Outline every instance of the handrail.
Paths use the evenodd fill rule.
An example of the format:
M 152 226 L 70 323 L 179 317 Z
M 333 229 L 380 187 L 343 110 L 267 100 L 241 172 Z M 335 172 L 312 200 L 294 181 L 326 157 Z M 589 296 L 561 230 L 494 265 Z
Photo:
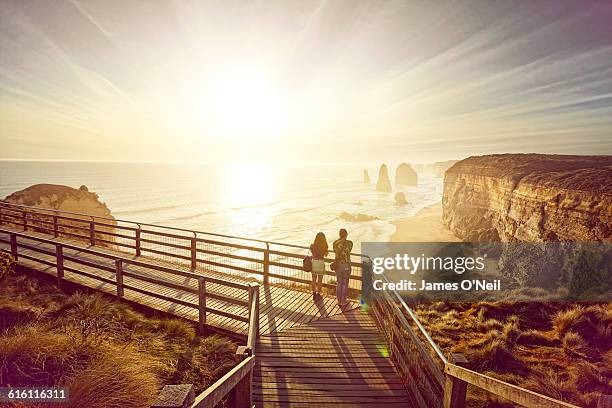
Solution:
M 256 351 L 257 341 L 259 333 L 259 305 L 260 301 L 259 296 L 259 285 L 253 283 L 250 289 L 249 294 L 250 307 L 249 308 L 249 326 L 247 342 L 246 348 L 247 353 L 251 355 L 255 355 Z
M 233 390 L 243 381 L 252 375 L 252 371 L 255 365 L 255 356 L 251 356 L 246 358 L 221 378 L 196 397 L 193 403 L 188 408 L 213 408 L 217 406 L 229 392 Z
M 525 407 L 530 408 L 538 408 L 542 407 L 553 408 L 579 408 L 578 406 L 551 398 L 547 396 L 503 381 L 468 369 L 448 362 L 445 366 L 445 371 L 447 374 L 506 399 Z
M 444 364 L 448 363 L 448 361 L 444 354 L 436 343 L 423 326 L 418 318 L 412 309 L 407 305 L 403 299 L 399 294 L 397 290 L 392 291 L 396 298 L 404 308 L 420 331 L 427 340 L 429 344 Z M 388 278 L 383 274 L 382 276 L 387 283 L 389 283 Z
M 40 237 L 0 228 L 0 232 L 8 234 L 15 234 L 15 235 L 41 242 L 54 245 L 61 245 L 62 247 L 87 253 L 97 256 L 109 259 L 115 259 L 120 260 L 127 264 L 132 264 L 136 266 L 140 266 L 171 273 L 177 273 L 183 276 L 195 279 L 202 278 L 201 274 L 170 268 L 152 263 L 143 262 L 132 258 L 104 252 L 76 245 L 63 242 L 60 243 L 54 240 Z M 250 288 L 250 284 L 237 281 L 229 281 L 207 276 L 206 279 L 209 282 L 232 287 L 238 287 L 247 290 Z
M 0 233 L 8 234 L 10 238 L 11 252 L 16 259 L 20 256 L 57 267 L 57 274 L 58 284 L 62 284 L 65 270 L 110 284 L 115 285 L 118 299 L 122 299 L 124 295 L 124 289 L 128 289 L 163 300 L 192 308 L 198 309 L 198 317 L 199 321 L 198 332 L 204 333 L 207 312 L 213 314 L 248 323 L 249 319 L 237 313 L 206 306 L 206 298 L 217 299 L 239 306 L 244 306 L 245 301 L 214 293 L 206 294 L 205 286 L 201 284 L 207 282 L 238 289 L 252 291 L 252 285 L 246 283 L 226 280 L 205 276 L 191 272 L 140 261 L 116 254 L 111 254 L 93 249 L 10 230 L 0 228 Z M 123 279 L 124 275 L 138 280 L 185 291 L 189 293 L 195 293 L 199 295 L 197 304 L 178 299 L 140 287 L 124 284 Z M 198 289 L 176 283 L 176 282 L 160 280 L 153 277 L 131 272 L 124 272 L 124 265 L 132 265 L 198 280 Z M 115 261 L 115 268 L 110 268 L 105 265 L 97 265 L 93 262 L 64 255 L 64 249 L 68 249 Z M 115 280 L 63 265 L 65 260 L 107 271 L 115 272 Z M 24 255 L 18 253 L 19 246 L 41 253 L 53 256 L 56 258 L 54 263 Z M 18 237 L 55 246 L 55 254 L 45 249 L 17 243 Z M 246 304 L 250 308 L 251 304 Z
M 307 247 L 270 241 L 252 240 L 242 237 L 195 231 L 180 228 L 155 225 L 105 217 L 98 217 L 82 213 L 25 206 L 0 201 L 0 223 L 45 233 L 55 238 L 62 237 L 77 240 L 87 241 L 93 246 L 116 248 L 127 253 L 189 266 L 193 271 L 200 268 L 242 278 L 249 275 L 255 275 L 266 284 L 310 286 L 311 277 L 309 273 L 303 271 L 301 260 L 306 253 L 291 248 L 307 249 Z M 355 268 L 349 277 L 349 292 L 353 297 L 359 294 L 362 285 L 361 272 L 368 259 L 367 255 L 352 253 L 351 265 Z M 323 286 L 331 288 L 335 286 L 329 282 L 323 282 Z M 327 270 L 326 275 L 333 278 L 336 274 Z M 331 264 L 334 258 L 328 257 L 324 262 Z M 279 244 L 285 247 L 274 247 Z
M 381 328 L 385 334 L 391 333 L 391 349 L 404 351 L 405 347 L 397 345 L 402 341 L 395 337 L 398 333 L 394 328 L 396 324 L 403 325 L 402 329 L 409 333 L 414 332 L 403 317 L 402 309 L 408 314 L 438 358 L 443 367 L 438 366 L 431 380 L 438 382 L 440 392 L 442 392 L 442 401 L 438 400 L 434 403 L 443 408 L 461 408 L 465 407 L 466 387 L 469 384 L 520 405 L 529 408 L 549 407 L 554 408 L 579 408 L 576 406 L 509 383 L 463 367 L 467 362 L 461 355 L 457 355 L 461 361 L 449 361 L 421 323 L 415 313 L 406 303 L 396 289 L 383 292 L 383 298 L 375 301 L 386 305 L 399 313 L 400 318 L 389 321 L 379 322 L 375 312 L 375 319 L 379 325 L 391 326 L 391 328 Z M 422 378 L 428 376 L 414 372 L 415 378 L 410 380 L 405 386 L 414 392 L 414 380 L 417 380 L 417 386 L 425 387 L 425 390 L 417 390 L 424 393 L 432 392 L 432 385 Z M 392 354 L 391 359 L 395 365 L 400 358 L 398 370 L 407 370 L 406 365 L 411 374 L 410 365 L 416 360 L 405 360 L 406 356 L 402 355 L 398 356 Z M 435 393 L 425 396 L 417 395 L 417 406 L 432 406 L 433 402 L 428 402 L 426 398 L 435 398 Z M 417 336 L 411 335 L 408 340 L 418 344 L 412 344 L 414 353 L 417 354 L 423 343 Z M 424 364 L 417 371 L 423 370 L 427 371 L 428 364 Z M 380 311 L 380 304 L 374 303 L 373 308 Z M 443 384 L 439 383 L 445 374 L 446 378 Z M 382 278 L 388 282 L 388 278 L 383 274 Z M 435 360 L 424 359 L 421 363 Z
M 105 220 L 113 222 L 122 222 L 134 224 L 141 226 L 148 226 L 158 228 L 163 228 L 171 230 L 194 233 L 231 239 L 256 242 L 264 244 L 268 244 L 308 250 L 309 246 L 298 245 L 267 240 L 263 240 L 254 238 L 238 236 L 195 230 L 193 230 L 151 223 L 138 222 L 130 220 L 126 220 L 117 218 L 112 218 L 94 215 L 93 217 L 97 219 Z M 27 210 L 35 210 L 45 212 L 68 214 L 86 217 L 92 217 L 92 215 L 83 213 L 66 211 L 62 210 L 49 209 L 38 207 L 9 203 L 0 200 L 0 207 L 17 207 Z M 356 253 L 350 253 L 350 255 L 359 256 L 369 258 L 367 255 Z M 334 253 L 334 251 L 330 249 L 329 253 Z

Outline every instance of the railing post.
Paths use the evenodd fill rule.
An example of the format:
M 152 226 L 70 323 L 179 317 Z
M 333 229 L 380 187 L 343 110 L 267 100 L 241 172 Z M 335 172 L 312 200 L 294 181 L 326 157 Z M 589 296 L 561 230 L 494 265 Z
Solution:
M 122 299 L 124 295 L 123 280 L 123 264 L 122 259 L 117 259 L 115 260 L 116 272 L 116 287 L 117 285 L 116 291 L 117 299 L 120 300 Z
M 263 266 L 263 281 L 264 285 L 268 285 L 269 283 L 269 272 L 270 252 L 269 244 L 270 243 L 266 242 L 266 249 L 264 253 Z
M 233 406 L 236 408 L 253 408 L 252 397 L 252 382 L 253 370 L 250 370 L 248 374 L 236 385 L 232 392 Z
M 58 221 L 57 214 L 54 214 L 53 217 L 53 233 L 55 238 L 57 238 L 59 233 L 58 232 Z
M 443 403 L 444 408 L 464 408 L 465 404 L 467 388 L 467 383 L 461 379 L 445 374 L 444 400 Z M 466 367 L 468 360 L 460 353 L 452 353 L 449 358 L 450 362 L 458 366 Z
M 22 218 L 24 231 L 27 231 L 27 212 L 24 210 L 22 210 Z
M 142 226 L 138 225 L 138 229 L 135 232 L 135 244 L 136 256 L 139 257 L 141 256 L 141 227 Z
M 370 259 L 366 257 L 362 257 L 361 268 L 361 295 L 360 304 L 366 304 L 370 301 L 370 297 L 372 292 L 372 263 Z
M 11 253 L 16 262 L 17 258 L 18 260 L 18 254 L 17 239 L 17 235 L 13 233 L 10 234 L 10 239 Z
M 0 224 L 4 223 L 3 222 L 2 211 L 2 207 L 0 207 Z
M 196 237 L 194 236 L 191 240 L 191 269 L 195 270 L 197 266 L 197 262 Z
M 56 260 L 57 276 L 57 280 L 58 286 L 61 286 L 63 278 L 64 278 L 64 262 L 63 249 L 62 245 L 58 244 L 56 244 Z
M 95 232 L 95 221 L 93 217 L 92 216 L 92 220 L 89 222 L 90 238 L 90 242 L 91 246 L 95 246 L 96 245 Z
M 260 303 L 259 290 L 259 284 L 255 283 L 254 281 L 249 284 L 248 296 L 249 310 L 249 321 L 252 321 L 251 313 L 255 312 L 255 317 L 253 321 L 256 328 L 255 336 L 258 337 L 259 335 L 259 307 Z M 255 310 L 252 309 L 251 306 L 253 304 L 253 300 L 255 300 Z M 253 352 L 253 350 L 250 351 Z
M 199 316 L 198 323 L 198 333 L 202 336 L 204 333 L 206 322 L 206 285 L 205 278 L 201 277 L 198 280 L 198 318 Z

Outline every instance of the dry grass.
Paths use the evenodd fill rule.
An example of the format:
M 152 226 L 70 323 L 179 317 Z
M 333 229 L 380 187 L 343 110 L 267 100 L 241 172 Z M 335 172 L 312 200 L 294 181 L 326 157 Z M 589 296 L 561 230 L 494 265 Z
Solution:
M 24 275 L 12 275 L 0 282 L 3 289 L 0 295 L 0 386 L 66 386 L 69 390 L 71 403 L 62 407 L 149 407 L 163 384 L 193 383 L 199 393 L 235 365 L 234 355 L 236 344 L 220 336 L 200 337 L 195 335 L 194 327 L 189 322 L 144 315 L 123 304 L 95 294 L 65 294 L 53 286 Z
M 472 369 L 552 397 L 586 407 L 596 407 L 600 394 L 609 394 L 612 387 L 612 304 L 575 304 L 544 302 L 515 303 L 507 302 L 455 303 L 437 302 L 415 306 L 417 315 L 434 339 L 446 353 L 461 352 L 466 356 Z M 488 393 L 470 389 L 470 406 L 485 407 L 510 407 L 508 403 L 491 397 Z

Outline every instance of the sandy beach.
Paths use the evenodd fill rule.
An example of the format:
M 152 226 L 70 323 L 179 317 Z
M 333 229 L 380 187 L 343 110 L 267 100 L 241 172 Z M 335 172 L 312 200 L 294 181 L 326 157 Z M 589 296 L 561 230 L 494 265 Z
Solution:
M 391 238 L 391 242 L 456 242 L 460 240 L 442 224 L 442 209 L 441 202 L 423 209 L 413 216 L 393 221 L 392 224 L 396 227 L 396 231 Z

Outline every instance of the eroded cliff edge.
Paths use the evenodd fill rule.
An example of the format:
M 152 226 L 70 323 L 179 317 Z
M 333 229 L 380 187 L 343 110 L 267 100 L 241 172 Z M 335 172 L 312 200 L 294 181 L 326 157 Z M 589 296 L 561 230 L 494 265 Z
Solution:
M 459 161 L 445 172 L 443 196 L 443 222 L 452 232 L 465 241 L 502 241 L 507 242 L 520 241 L 529 242 L 552 241 L 612 241 L 612 156 L 584 156 L 529 154 L 501 154 L 497 155 L 475 156 Z

